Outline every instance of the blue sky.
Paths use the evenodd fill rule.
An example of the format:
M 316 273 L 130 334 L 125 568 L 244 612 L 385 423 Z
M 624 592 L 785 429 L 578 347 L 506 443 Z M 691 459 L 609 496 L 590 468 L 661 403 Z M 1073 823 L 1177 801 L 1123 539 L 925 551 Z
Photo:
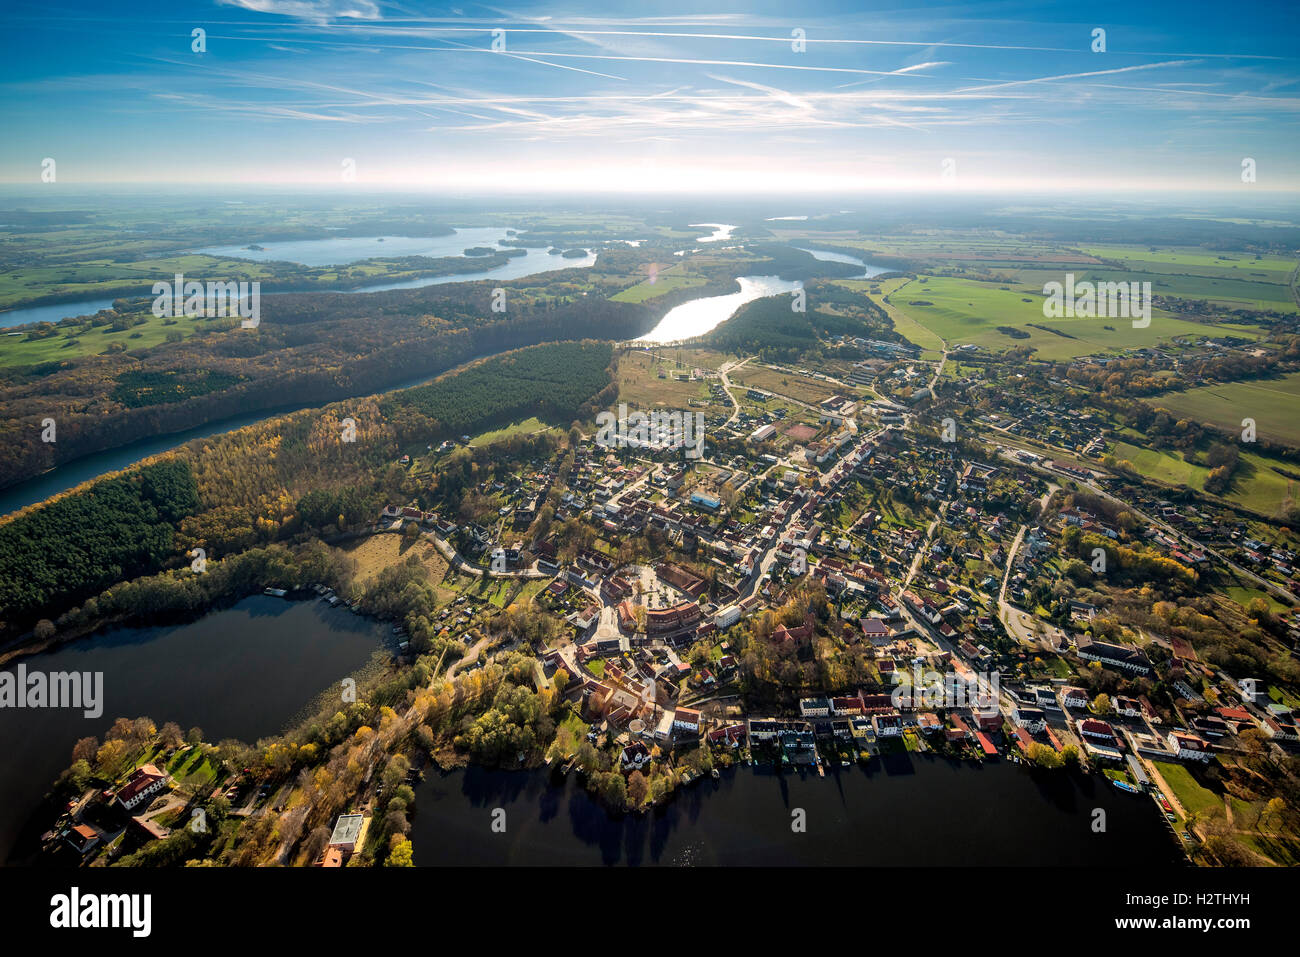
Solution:
M 1300 189 L 1300 90 L 1295 47 L 1300 17 L 1296 3 L 874 3 L 714 3 L 524 3 L 435 5 L 381 0 L 257 0 L 133 2 L 129 20 L 100 2 L 9 2 L 0 44 L 0 182 L 36 183 L 45 156 L 57 160 L 59 183 L 254 183 L 477 190 L 623 190 L 724 192 L 882 190 L 1240 190 L 1242 159 L 1255 160 L 1257 191 Z M 206 30 L 206 52 L 191 51 L 193 28 Z M 504 30 L 504 51 L 492 51 L 493 30 Z M 1097 28 L 1105 30 L 1105 52 L 1092 51 Z M 354 162 L 355 179 L 342 180 L 347 159 Z

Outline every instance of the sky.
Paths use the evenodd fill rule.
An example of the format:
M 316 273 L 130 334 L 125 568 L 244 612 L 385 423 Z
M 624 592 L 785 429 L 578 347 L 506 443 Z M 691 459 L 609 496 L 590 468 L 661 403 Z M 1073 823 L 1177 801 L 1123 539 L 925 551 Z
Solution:
M 1296 50 L 1300 3 L 1286 2 L 934 2 L 928 0 L 786 3 L 541 2 L 439 5 L 381 0 L 137 0 L 131 3 L 5 1 L 0 44 L 0 183 L 41 184 L 45 160 L 55 160 L 55 185 L 244 184 L 501 192 L 839 193 L 853 191 L 1300 191 L 1300 78 Z M 1242 182 L 1247 160 L 1255 181 Z

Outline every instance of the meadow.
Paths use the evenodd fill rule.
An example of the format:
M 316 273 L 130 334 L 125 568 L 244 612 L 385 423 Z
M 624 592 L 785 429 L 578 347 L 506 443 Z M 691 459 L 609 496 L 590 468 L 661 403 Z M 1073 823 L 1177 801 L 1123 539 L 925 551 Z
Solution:
M 922 349 L 921 358 L 937 360 L 945 347 L 941 337 L 900 310 L 889 301 L 890 295 L 911 281 L 905 278 L 894 278 L 880 281 L 870 280 L 835 280 L 836 284 L 865 294 L 885 311 L 892 321 L 896 332 Z M 880 293 L 872 292 L 878 288 Z
M 679 265 L 674 265 L 663 270 L 656 276 L 653 282 L 647 279 L 610 297 L 614 301 L 640 303 L 680 289 L 702 286 L 709 282 L 706 277 L 687 272 Z
M 1260 514 L 1270 516 L 1276 514 L 1285 502 L 1294 496 L 1297 484 L 1273 469 L 1274 460 L 1254 453 L 1242 453 L 1240 463 L 1229 487 L 1220 497 Z M 1210 470 L 1206 465 L 1187 462 L 1180 456 L 1141 447 L 1121 441 L 1114 443 L 1113 453 L 1118 459 L 1129 461 L 1144 478 L 1174 486 L 1183 486 L 1202 491 Z
M 1293 259 L 1236 252 L 1216 252 L 1199 248 L 1096 246 L 1085 251 L 1121 268 L 1117 271 L 1108 269 L 1104 271 L 1107 279 L 1133 279 L 1152 282 L 1155 294 L 1201 299 L 1229 308 L 1294 312 L 1298 309 L 1289 283 L 1297 264 Z
M 1295 414 L 1300 405 L 1300 372 L 1280 377 L 1218 384 L 1158 395 L 1149 400 L 1152 405 L 1168 409 L 1178 415 L 1233 432 L 1241 431 L 1243 418 L 1254 418 L 1258 437 L 1294 446 L 1300 446 L 1300 418 Z
M 1183 335 L 1199 338 L 1214 333 L 1214 327 L 1175 318 L 1153 308 L 1150 326 L 1135 329 L 1130 319 L 1084 318 L 1047 319 L 1043 314 L 1042 288 L 953 278 L 925 276 L 899 285 L 885 296 L 890 306 L 930 333 L 946 341 L 949 348 L 970 343 L 995 352 L 1018 346 L 1031 346 L 1040 359 L 1067 360 L 1082 356 L 1152 346 Z M 924 348 L 933 348 L 932 344 L 912 338 L 908 328 L 896 325 L 896 330 Z M 1011 337 L 997 327 L 1010 327 L 1027 334 L 1027 338 Z M 1255 339 L 1258 333 L 1237 333 Z

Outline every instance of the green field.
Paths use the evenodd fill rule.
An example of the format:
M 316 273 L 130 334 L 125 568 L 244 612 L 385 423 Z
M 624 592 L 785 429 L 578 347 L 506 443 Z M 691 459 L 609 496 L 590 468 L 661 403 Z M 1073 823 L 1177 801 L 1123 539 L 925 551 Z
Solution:
M 1192 776 L 1186 767 L 1171 762 L 1155 761 L 1153 763 L 1186 811 L 1190 814 L 1201 812 L 1222 814 L 1223 805 L 1220 797 L 1213 792 L 1202 787 Z
M 944 342 L 940 337 L 893 305 L 887 300 L 890 294 L 910 281 L 898 278 L 877 282 L 873 280 L 836 280 L 836 284 L 857 292 L 863 293 L 883 308 L 892 320 L 895 331 L 922 349 L 921 358 L 938 360 L 944 348 Z M 881 288 L 881 294 L 871 293 L 871 288 Z
M 31 339 L 26 332 L 0 334 L 0 367 L 25 365 L 102 354 L 114 343 L 120 343 L 129 351 L 153 347 L 165 342 L 168 334 L 174 331 L 186 339 L 200 329 L 213 330 L 232 328 L 238 324 L 239 319 L 195 319 L 184 317 L 174 320 L 155 317 L 146 311 L 145 321 L 128 329 L 115 330 L 109 325 L 58 326 L 55 335 L 45 338 Z
M 888 296 L 889 304 L 920 327 L 947 341 L 949 347 L 970 343 L 995 352 L 1018 346 L 1032 346 L 1040 358 L 1063 361 L 1081 356 L 1149 346 L 1180 336 L 1203 337 L 1213 332 L 1215 327 L 1179 320 L 1154 309 L 1149 327 L 1134 329 L 1130 319 L 1084 318 L 1044 318 L 1042 286 L 1020 286 L 941 277 L 926 277 L 901 285 Z M 1028 334 L 1028 338 L 1014 338 L 998 331 L 998 326 L 1017 328 Z M 910 338 L 909 331 L 896 325 L 897 330 Z M 1064 335 L 1031 326 L 1035 323 Z
M 1244 506 L 1264 515 L 1273 515 L 1293 491 L 1296 484 L 1272 469 L 1273 460 L 1255 454 L 1243 453 L 1231 484 L 1221 497 Z M 1177 455 L 1143 448 L 1124 442 L 1115 442 L 1113 453 L 1118 459 L 1130 461 L 1142 476 L 1165 484 L 1189 487 L 1203 492 L 1205 480 L 1211 470 L 1205 465 L 1186 462 Z
M 530 418 L 496 429 L 484 432 L 472 437 L 468 445 L 472 447 L 476 447 L 488 445 L 516 435 L 528 435 L 547 430 L 553 427 L 535 417 Z
M 1219 384 L 1159 395 L 1148 400 L 1152 405 L 1168 409 L 1178 415 L 1234 432 L 1240 432 L 1243 418 L 1254 418 L 1258 438 L 1300 447 L 1300 418 L 1295 414 L 1300 405 L 1300 372 L 1281 377 Z
M 1231 308 L 1296 312 L 1297 306 L 1288 282 L 1297 262 L 1283 257 L 1259 256 L 1242 252 L 1216 252 L 1198 248 L 1161 248 L 1114 246 L 1094 246 L 1084 250 L 1097 257 L 1119 265 L 1123 272 L 1106 269 L 1092 271 L 1091 279 L 1151 281 L 1156 294 L 1207 300 Z
M 652 282 L 645 280 L 610 297 L 612 301 L 639 303 L 661 296 L 679 289 L 697 287 L 706 284 L 707 279 L 702 276 L 688 274 L 670 273 L 665 271 Z
M 1296 262 L 1288 258 L 1266 256 L 1256 257 L 1252 254 L 1233 252 L 1217 254 L 1197 247 L 1177 249 L 1113 245 L 1100 245 L 1083 248 L 1083 252 L 1100 259 L 1117 260 L 1140 265 L 1145 268 L 1166 267 L 1178 267 L 1187 272 L 1205 275 L 1227 274 L 1231 273 L 1246 276 L 1263 273 L 1271 277 L 1269 281 L 1285 283 Z

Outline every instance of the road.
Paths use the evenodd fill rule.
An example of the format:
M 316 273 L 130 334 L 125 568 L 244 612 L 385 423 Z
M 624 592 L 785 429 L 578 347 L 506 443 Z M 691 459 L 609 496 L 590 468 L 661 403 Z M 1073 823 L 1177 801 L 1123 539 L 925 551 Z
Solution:
M 1234 562 L 1218 550 L 1197 541 L 1158 517 L 1147 514 L 1138 507 L 1121 499 L 1090 481 L 1071 476 L 1067 476 L 1098 496 L 1124 508 L 1136 516 L 1161 529 L 1191 548 L 1202 550 L 1248 580 L 1260 586 L 1292 606 L 1300 605 L 1300 600 L 1286 589 L 1248 570 Z M 1010 447 L 998 445 L 999 455 L 1022 466 L 1028 465 L 1013 456 Z M 1029 465 L 1036 471 L 1054 478 L 1059 477 L 1057 473 L 1039 465 Z M 1068 455 L 1072 453 L 1044 444 L 1044 447 Z
M 469 562 L 444 539 L 435 532 L 424 532 L 424 537 L 432 541 L 439 551 L 457 571 L 478 577 L 521 578 L 534 579 L 552 577 L 548 573 L 540 571 L 534 566 L 528 568 L 502 572 L 485 569 Z
M 657 464 L 638 459 L 639 463 L 645 466 L 646 470 L 642 476 L 632 483 L 626 485 L 616 493 L 610 497 L 607 504 L 618 505 L 625 496 L 646 484 L 657 469 Z
M 724 422 L 724 428 L 730 425 L 737 417 L 741 410 L 740 404 L 732 392 L 732 386 L 728 377 L 728 373 L 743 366 L 754 358 L 752 356 L 738 362 L 730 363 L 725 363 L 718 368 L 720 382 L 733 407 L 732 415 Z
M 1056 651 L 1068 644 L 1066 633 L 1058 627 L 1048 625 L 1005 599 L 1016 556 L 1022 545 L 1027 526 L 1021 525 L 1011 545 L 998 597 L 999 618 L 1010 636 L 1023 644 L 1038 645 L 1049 651 Z
M 925 555 L 928 551 L 934 534 L 941 520 L 942 516 L 949 506 L 949 501 L 944 501 L 938 506 L 937 515 L 928 528 L 924 541 L 914 557 L 907 575 L 898 590 L 900 602 L 902 593 L 908 589 Z
M 935 390 L 938 380 L 941 376 L 949 354 L 946 340 L 944 346 L 939 363 L 928 387 L 931 393 L 932 397 L 936 395 Z

